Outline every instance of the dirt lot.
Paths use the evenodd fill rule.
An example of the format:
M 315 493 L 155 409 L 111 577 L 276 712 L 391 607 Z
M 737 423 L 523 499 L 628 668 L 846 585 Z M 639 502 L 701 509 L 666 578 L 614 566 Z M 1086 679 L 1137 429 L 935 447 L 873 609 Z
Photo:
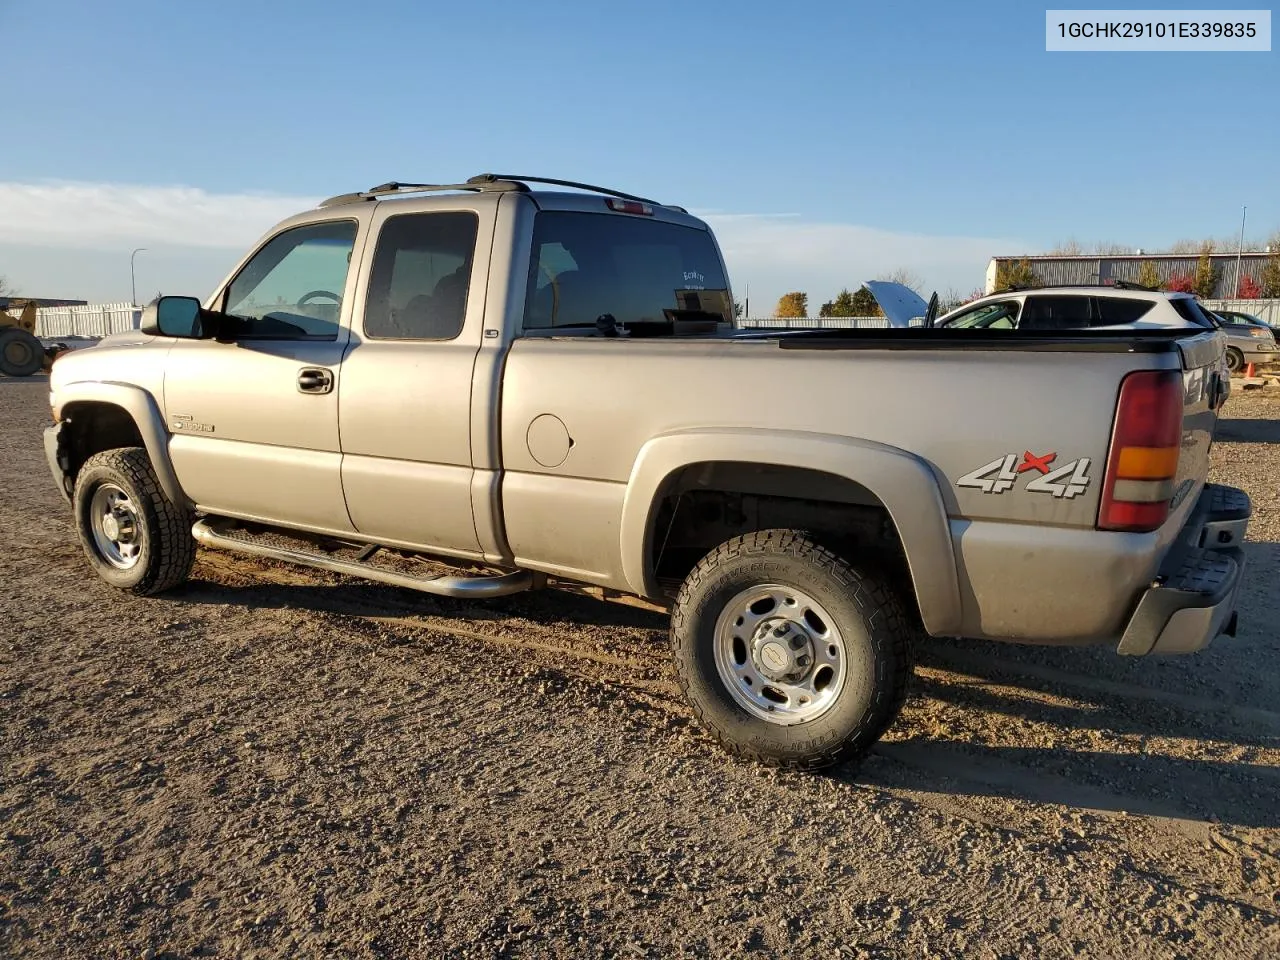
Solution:
M 132 600 L 89 578 L 39 449 L 48 385 L 0 379 L 0 537 L 0 955 L 30 957 L 231 957 L 734 956 L 843 957 L 1259 957 L 1280 955 L 1280 545 L 1280 397 L 1235 396 L 1214 453 L 1215 477 L 1245 486 L 1256 503 L 1240 634 L 1195 657 L 1133 662 L 1108 652 L 929 641 L 904 716 L 861 769 L 824 775 L 775 774 L 729 760 L 696 730 L 667 673 L 661 617 L 554 592 L 476 606 L 205 553 L 190 585 L 164 599 Z

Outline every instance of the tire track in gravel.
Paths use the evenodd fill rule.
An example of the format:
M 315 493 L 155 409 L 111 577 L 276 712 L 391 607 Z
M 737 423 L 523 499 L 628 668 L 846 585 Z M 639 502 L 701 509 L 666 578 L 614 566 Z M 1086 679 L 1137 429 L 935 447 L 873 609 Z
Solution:
M 247 598 L 230 590 L 254 590 L 272 586 L 320 588 L 293 608 L 335 619 L 365 636 L 377 637 L 388 629 L 404 637 L 442 637 L 459 639 L 510 651 L 531 652 L 537 668 L 609 685 L 637 706 L 658 710 L 684 727 L 693 721 L 665 664 L 639 654 L 641 646 L 655 647 L 653 632 L 642 627 L 594 628 L 591 642 L 566 644 L 564 625 L 545 624 L 528 618 L 525 611 L 499 611 L 462 606 L 451 616 L 421 612 L 421 602 L 398 598 L 390 588 L 375 601 L 352 596 L 340 587 L 357 581 L 231 554 L 201 551 L 196 572 L 215 577 L 213 583 L 192 586 L 216 602 L 244 603 Z M 1116 822 L 1138 818 L 1156 829 L 1205 845 L 1213 834 L 1210 825 L 1184 811 L 1140 795 L 1103 789 L 1002 759 L 976 756 L 963 748 L 963 740 L 913 739 L 880 741 L 871 754 L 930 777 L 970 784 L 982 794 L 992 790 L 1044 809 L 1072 808 Z M 888 793 L 946 814 L 1019 835 L 1027 833 L 1029 823 L 1010 808 L 1000 816 L 973 809 L 951 794 L 896 785 L 858 773 L 855 779 Z M 923 671 L 954 682 L 986 681 L 964 674 L 927 668 Z M 632 657 L 600 651 L 600 643 L 620 643 L 637 651 Z M 1095 681 L 1110 692 L 1132 685 Z M 1031 673 L 1036 677 L 1059 672 L 1036 667 Z M 1007 660 L 1010 670 L 1025 665 Z

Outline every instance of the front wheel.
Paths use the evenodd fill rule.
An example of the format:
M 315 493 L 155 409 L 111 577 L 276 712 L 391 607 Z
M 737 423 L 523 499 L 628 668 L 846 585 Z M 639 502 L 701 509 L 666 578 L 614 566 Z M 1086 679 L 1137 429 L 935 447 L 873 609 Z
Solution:
M 706 556 L 684 582 L 673 607 L 671 637 L 677 679 L 705 727 L 731 753 L 771 766 L 816 769 L 860 758 L 895 719 L 904 701 L 911 669 L 910 629 L 899 599 L 881 582 L 795 530 L 766 530 L 731 539 Z
M 73 498 L 78 535 L 90 564 L 100 578 L 113 586 L 144 596 L 164 591 L 186 580 L 194 563 L 196 544 L 190 532 L 192 520 L 187 510 L 172 503 L 163 492 L 144 448 L 117 448 L 95 454 L 84 463 L 76 478 Z

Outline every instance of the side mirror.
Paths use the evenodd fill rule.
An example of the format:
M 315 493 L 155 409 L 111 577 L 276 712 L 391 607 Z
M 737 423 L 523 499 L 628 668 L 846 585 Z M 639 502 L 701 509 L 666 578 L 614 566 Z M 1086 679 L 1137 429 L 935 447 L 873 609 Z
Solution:
M 145 334 L 194 339 L 199 339 L 207 335 L 202 328 L 201 317 L 204 312 L 199 301 L 193 297 L 175 296 L 163 296 L 148 304 L 143 310 L 139 330 Z

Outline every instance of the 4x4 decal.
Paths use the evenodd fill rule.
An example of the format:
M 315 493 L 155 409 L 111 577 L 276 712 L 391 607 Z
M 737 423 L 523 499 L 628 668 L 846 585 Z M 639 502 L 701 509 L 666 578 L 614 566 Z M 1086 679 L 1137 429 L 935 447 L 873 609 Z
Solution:
M 1079 458 L 1052 469 L 1051 465 L 1057 458 L 1056 451 L 1039 456 L 1026 451 L 1021 454 L 1006 454 L 959 478 L 956 482 L 957 487 L 974 488 L 988 494 L 1002 494 L 1014 487 L 1022 473 L 1037 473 L 1025 488 L 1027 492 L 1046 493 L 1060 499 L 1071 499 L 1086 492 L 1092 478 L 1087 474 L 1091 458 Z

